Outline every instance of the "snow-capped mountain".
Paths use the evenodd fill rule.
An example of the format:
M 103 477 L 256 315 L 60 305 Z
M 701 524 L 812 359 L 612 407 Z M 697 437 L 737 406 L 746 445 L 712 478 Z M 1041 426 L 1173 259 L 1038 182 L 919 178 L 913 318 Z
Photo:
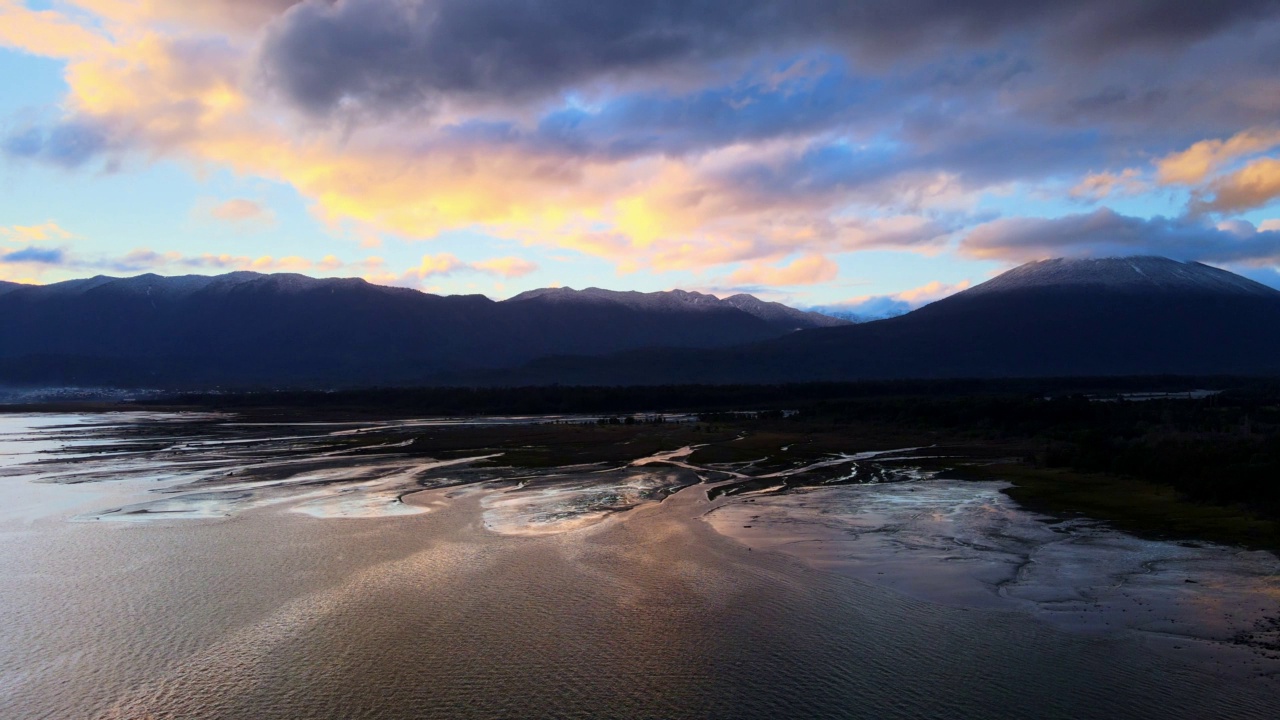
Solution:
M 800 310 L 780 303 L 763 301 L 749 294 L 737 294 L 726 298 L 722 301 L 755 316 L 777 325 L 789 326 L 796 329 L 819 327 L 836 327 L 851 324 L 847 319 L 817 312 Z
M 587 362 L 564 361 L 558 368 L 546 363 L 515 381 L 605 384 L 652 383 L 741 383 L 922 378 L 1034 377 L 1144 375 L 1280 375 L 1280 291 L 1220 269 L 1156 256 L 1089 260 L 1051 260 L 1026 264 L 991 280 L 897 317 L 843 327 L 806 330 L 741 348 L 699 351 L 643 351 Z
M 0 285 L 0 384 L 251 386 L 359 386 L 438 383 L 491 384 L 588 383 L 592 384 L 749 383 L 910 378 L 1280 374 L 1280 291 L 1206 265 L 1142 257 L 1032 262 L 979 285 L 895 318 L 850 325 L 742 295 L 724 299 L 693 292 L 640 293 L 558 288 L 534 291 L 498 303 L 482 296 L 438 296 L 351 279 L 318 280 L 304 276 L 241 273 L 219 276 L 96 278 L 46 286 Z
M 969 296 L 1051 287 L 1081 289 L 1091 288 L 1125 292 L 1212 294 L 1265 297 L 1280 297 L 1280 291 L 1236 274 L 1196 262 L 1182 262 L 1158 256 L 1138 256 L 1094 259 L 1052 259 L 1024 264 L 959 294 Z
M 531 290 L 512 297 L 506 303 L 534 302 L 561 305 L 602 303 L 620 305 L 637 311 L 671 313 L 700 312 L 722 312 L 732 308 L 760 319 L 783 332 L 818 327 L 831 327 L 849 324 L 844 320 L 813 312 L 802 311 L 779 303 L 763 301 L 749 294 L 739 294 L 722 299 L 715 296 L 694 291 L 675 290 L 645 293 L 634 291 L 614 291 L 591 287 L 580 290 L 562 287 Z

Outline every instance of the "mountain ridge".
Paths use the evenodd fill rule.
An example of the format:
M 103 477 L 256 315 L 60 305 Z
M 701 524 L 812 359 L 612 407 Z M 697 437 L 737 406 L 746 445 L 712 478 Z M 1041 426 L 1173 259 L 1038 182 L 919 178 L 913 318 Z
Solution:
M 513 384 L 581 384 L 764 383 L 901 379 L 1147 375 L 1280 375 L 1280 291 L 1210 266 L 1159 258 L 1107 258 L 1098 260 L 1061 260 L 1026 264 L 976 286 L 895 317 L 840 327 L 811 329 L 750 345 L 702 351 L 679 349 L 636 350 L 586 363 L 580 358 L 539 359 L 511 377 Z M 1169 282 L 1152 282 L 1152 271 Z
M 240 272 L 214 276 L 188 275 L 169 278 L 152 274 L 123 278 L 101 276 L 46 285 L 16 285 L 0 289 L 0 384 L 288 385 L 327 386 L 428 383 L 437 373 L 517 367 L 536 358 L 558 354 L 592 356 L 654 346 L 707 348 L 762 341 L 791 331 L 796 324 L 759 317 L 710 296 L 671 293 L 630 303 L 551 303 L 533 299 L 497 302 L 480 295 L 439 296 L 410 289 L 376 285 L 357 278 L 317 279 L 302 275 Z
M 480 296 L 439 296 L 352 279 L 316 279 L 298 275 L 231 274 L 223 276 L 93 278 L 48 286 L 0 286 L 0 383 L 212 387 L 333 387 L 446 384 L 477 385 L 764 383 L 897 379 L 1144 375 L 1280 375 L 1280 292 L 1209 265 L 1149 257 L 1043 261 L 1026 265 L 896 318 L 790 331 L 799 311 L 743 296 L 723 299 L 684 290 L 649 294 L 600 290 L 547 289 L 499 302 Z
M 723 299 L 711 294 L 677 289 L 647 293 L 635 291 L 616 291 L 590 287 L 579 290 L 563 287 L 537 289 L 523 292 L 501 302 L 528 302 L 533 301 L 557 303 L 592 302 L 608 302 L 620 304 L 635 309 L 671 311 L 679 309 L 705 311 L 733 307 L 786 330 L 839 326 L 849 324 L 848 320 L 790 307 L 780 303 L 764 301 L 749 294 L 741 293 Z

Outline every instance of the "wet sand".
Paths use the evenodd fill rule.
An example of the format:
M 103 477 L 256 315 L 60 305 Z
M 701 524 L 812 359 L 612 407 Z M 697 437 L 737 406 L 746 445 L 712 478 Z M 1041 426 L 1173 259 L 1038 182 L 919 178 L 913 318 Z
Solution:
M 755 549 L 783 552 L 813 566 L 881 585 L 920 599 L 962 608 L 1022 611 L 1064 630 L 1098 633 L 1136 632 L 1167 639 L 1183 649 L 1248 646 L 1252 652 L 1223 651 L 1245 665 L 1280 669 L 1280 646 L 1269 629 L 1280 614 L 1280 560 L 1269 553 L 1207 543 L 1158 541 L 1138 538 L 1085 519 L 1060 521 L 1025 511 L 999 491 L 1005 484 L 934 480 L 919 483 L 807 488 L 784 494 L 759 493 L 716 507 L 703 517 L 719 532 Z

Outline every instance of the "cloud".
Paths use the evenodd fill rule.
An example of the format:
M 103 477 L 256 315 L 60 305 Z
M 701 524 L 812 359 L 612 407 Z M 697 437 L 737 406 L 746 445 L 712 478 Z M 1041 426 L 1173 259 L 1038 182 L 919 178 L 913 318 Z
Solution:
M 10 242 L 22 242 L 27 243 L 44 241 L 52 239 L 64 240 L 74 238 L 74 234 L 60 227 L 56 222 L 49 221 L 41 224 L 25 226 L 15 225 L 0 228 L 0 239 Z
M 809 308 L 814 311 L 858 321 L 866 321 L 897 316 L 927 304 L 964 290 L 970 287 L 970 281 L 964 280 L 953 284 L 933 281 L 922 286 L 891 294 L 859 296 L 839 303 Z
M 409 273 L 421 279 L 437 275 L 447 275 L 467 265 L 450 253 L 441 253 L 436 255 L 423 255 L 420 265 Z
M 922 286 L 897 293 L 895 296 L 917 307 L 967 289 L 970 285 L 970 281 L 964 280 L 958 283 L 952 284 L 943 283 L 939 281 L 933 281 Z
M 218 272 L 249 271 L 266 273 L 285 272 L 307 272 L 311 271 L 332 272 L 345 269 L 358 271 L 362 265 L 341 263 L 331 256 L 318 262 L 299 256 L 286 256 L 280 257 L 265 255 L 255 257 L 208 253 L 197 255 L 187 255 L 177 252 L 159 252 L 146 248 L 139 248 L 117 258 L 77 258 L 75 264 L 78 268 L 102 270 L 127 273 L 148 271 L 166 274 L 183 274 L 195 270 L 206 270 Z
M 57 123 L 47 128 L 31 127 L 11 135 L 0 141 L 0 150 L 10 157 L 25 159 L 39 159 L 67 168 L 75 168 L 101 155 L 113 147 L 109 132 L 103 125 L 87 119 L 75 119 L 70 121 Z
M 1229 138 L 1207 151 L 1210 176 L 1250 157 L 1237 153 L 1243 128 L 1270 128 L 1280 114 L 1280 83 L 1274 72 L 1280 5 L 1269 0 L 1222 3 L 1151 3 L 1144 0 L 934 0 L 847 2 L 832 0 L 717 0 L 695 3 L 602 3 L 585 0 L 342 0 L 72 2 L 39 12 L 2 0 L 0 43 L 63 60 L 68 91 L 55 122 L 17 127 L 0 141 L 6 154 L 72 168 L 167 158 L 288 184 L 309 202 L 318 218 L 355 236 L 427 239 L 462 228 L 529 245 L 565 248 L 607 259 L 622 271 L 698 270 L 744 263 L 763 272 L 781 257 L 828 256 L 878 247 L 940 253 L 962 228 L 979 221 L 983 198 L 1087 176 L 1077 194 L 1088 201 L 1139 190 L 1133 158 L 1169 158 L 1208 138 Z M 1245 177 L 1196 190 L 1207 211 L 1229 212 L 1271 192 Z
M 831 281 L 837 277 L 838 267 L 831 259 L 818 255 L 809 255 L 797 259 L 786 265 L 779 267 L 769 266 L 762 263 L 755 263 L 734 272 L 729 276 L 729 282 L 733 284 L 776 286 L 808 285 Z
M 80 25 L 67 15 L 55 10 L 31 10 L 15 0 L 0 0 L 0 46 L 14 47 L 35 55 L 58 58 L 75 57 L 102 51 L 108 43 L 102 36 Z
M 886 63 L 906 56 L 940 54 L 937 49 L 980 46 L 1002 35 L 1038 31 L 1050 35 L 1049 44 L 1071 53 L 1106 53 L 1142 46 L 1157 48 L 1182 45 L 1272 13 L 1276 4 L 1270 0 L 1240 0 L 1230 3 L 1179 3 L 1176 7 L 1156 6 L 1145 0 L 987 0 L 959 3 L 943 0 L 844 2 L 829 0 L 714 0 L 696 3 L 600 3 L 589 0 L 535 0 L 515 4 L 498 0 L 347 0 L 338 3 L 308 0 L 272 22 L 263 47 L 263 67 L 270 82 L 299 107 L 316 114 L 343 112 L 353 106 L 382 111 L 430 106 L 447 97 L 495 99 L 549 95 L 575 86 L 642 81 L 643 75 L 706 74 L 716 65 L 755 54 L 794 52 L 798 47 L 824 46 L 868 61 Z
M 1104 199 L 1114 194 L 1119 195 L 1135 195 L 1140 194 L 1148 188 L 1141 178 L 1142 172 L 1136 168 L 1129 168 L 1117 173 L 1106 172 L 1098 173 L 1091 173 L 1069 191 L 1070 197 L 1095 201 Z
M 1209 213 L 1233 213 L 1263 207 L 1280 198 L 1280 159 L 1264 158 L 1248 164 L 1239 170 L 1211 182 L 1201 192 L 1202 197 L 1193 200 L 1189 208 L 1192 214 Z
M 275 216 L 271 209 L 258 202 L 243 198 L 232 198 L 211 207 L 208 211 L 208 215 L 215 219 L 236 224 L 262 223 L 269 224 L 274 222 Z
M 259 27 L 302 0 L 150 0 L 130 8 L 126 5 L 127 9 L 133 11 L 132 19 L 136 21 L 143 18 L 169 23 L 180 23 L 191 28 L 207 28 L 212 25 L 230 30 L 249 30 Z
M 457 272 L 477 272 L 507 278 L 518 278 L 533 272 L 539 268 L 535 263 L 513 256 L 502 257 L 468 263 L 461 260 L 451 253 L 441 253 L 433 255 L 424 255 L 419 265 L 399 276 L 392 274 L 380 278 L 387 284 L 414 287 L 422 287 L 422 282 L 429 278 L 452 275 Z
M 536 263 L 517 257 L 507 256 L 472 263 L 471 267 L 478 271 L 492 274 L 509 279 L 523 277 L 539 269 Z
M 1159 255 L 1181 260 L 1229 263 L 1280 263 L 1280 230 L 1257 230 L 1249 223 L 1241 221 L 1221 226 L 1210 225 L 1195 219 L 1157 217 L 1149 219 L 1120 215 L 1106 207 L 1090 213 L 1053 218 L 1012 218 L 996 220 L 976 227 L 962 239 L 960 253 L 971 257 L 1019 262 L 1056 257 L 1097 257 L 1139 255 Z
M 1235 159 L 1267 151 L 1280 145 L 1280 129 L 1254 128 L 1239 133 L 1225 140 L 1214 139 L 1197 142 L 1185 150 L 1167 155 L 1156 162 L 1158 181 L 1164 184 L 1196 185 L 1202 182 L 1213 172 Z
M 373 283 L 406 287 L 423 287 L 423 281 L 460 272 L 479 273 L 505 278 L 520 278 L 535 271 L 539 268 L 535 263 L 515 256 L 500 257 L 468 263 L 449 253 L 425 254 L 417 266 L 400 273 L 388 271 L 384 258 L 373 256 L 349 263 L 331 254 L 316 260 L 297 255 L 285 256 L 262 255 L 256 256 L 209 253 L 189 255 L 173 251 L 162 252 L 147 248 L 138 248 L 119 256 L 96 257 L 73 254 L 65 249 L 30 246 L 15 250 L 0 249 L 0 277 L 10 276 L 3 266 L 24 266 L 33 282 L 50 269 L 82 273 L 116 273 L 129 274 L 147 272 L 176 275 L 198 272 L 223 273 L 237 271 L 250 271 L 264 273 L 305 273 L 329 275 L 359 276 Z M 48 235 L 49 229 L 34 226 L 18 229 L 29 235 Z
M 246 256 L 208 253 L 188 256 L 176 251 L 161 252 L 148 248 L 138 248 L 119 256 L 90 256 L 74 254 L 63 248 L 28 247 L 0 254 L 0 265 L 27 265 L 36 277 L 51 269 L 79 273 L 129 273 L 154 272 L 171 275 L 187 274 L 193 271 L 211 271 L 219 273 L 235 271 L 250 271 L 266 273 L 295 272 L 343 273 L 371 276 L 385 271 L 385 262 L 379 257 L 370 257 L 356 262 L 345 262 L 330 254 L 318 261 L 299 256 Z
M 56 248 L 46 248 L 28 247 L 0 255 L 0 263 L 14 264 L 27 263 L 46 265 L 62 265 L 66 259 L 66 254 L 64 250 Z

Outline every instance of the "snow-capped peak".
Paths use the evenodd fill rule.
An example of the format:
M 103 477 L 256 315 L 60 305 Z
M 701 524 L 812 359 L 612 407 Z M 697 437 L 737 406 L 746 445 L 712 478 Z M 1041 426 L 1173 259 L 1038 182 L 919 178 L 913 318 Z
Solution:
M 784 325 L 791 329 L 797 329 L 849 324 L 847 321 L 815 313 L 798 310 L 779 303 L 766 302 L 745 293 L 721 299 L 714 295 L 678 289 L 658 292 L 615 291 L 592 287 L 581 290 L 563 287 L 531 290 L 512 297 L 505 302 L 523 302 L 535 300 L 543 302 L 614 303 L 637 310 L 667 312 L 700 312 L 736 309 L 756 317 L 772 325 Z
M 1159 256 L 1135 256 L 1091 259 L 1055 259 L 1031 262 L 1015 268 L 960 294 L 968 297 L 1034 288 L 1059 287 L 1098 287 L 1119 290 L 1159 292 L 1183 292 L 1280 297 L 1280 291 L 1236 274 L 1196 262 L 1182 262 Z

